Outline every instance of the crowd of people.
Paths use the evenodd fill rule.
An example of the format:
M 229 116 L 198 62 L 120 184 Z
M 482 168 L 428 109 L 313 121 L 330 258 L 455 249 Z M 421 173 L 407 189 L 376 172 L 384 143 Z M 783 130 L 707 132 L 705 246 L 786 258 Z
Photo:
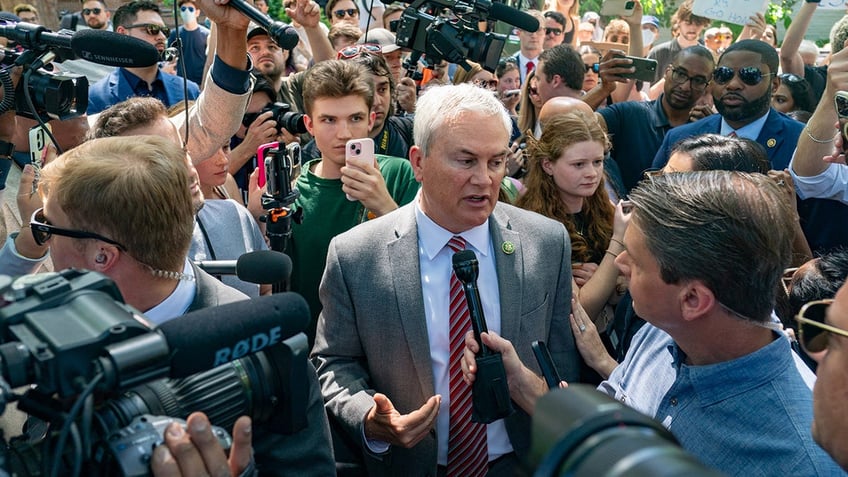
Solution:
M 0 248 L 0 274 L 15 276 L 74 267 L 99 272 L 115 282 L 125 301 L 158 325 L 192 311 L 270 294 L 275 287 L 207 273 L 197 264 L 274 248 L 265 165 L 256 150 L 273 143 L 282 152 L 297 142 L 300 160 L 292 164 L 291 230 L 283 245 L 293 264 L 286 286 L 304 297 L 311 315 L 305 333 L 311 356 L 302 371 L 308 426 L 290 435 L 269 422 L 241 417 L 232 429 L 232 447 L 226 455 L 202 412 L 169 427 L 151 460 L 154 475 L 524 475 L 529 472 L 531 425 L 537 400 L 550 391 L 530 344 L 544 340 L 563 383 L 585 383 L 660 422 L 703 465 L 728 475 L 844 475 L 848 467 L 845 402 L 848 325 L 848 165 L 846 159 L 848 111 L 838 111 L 833 98 L 848 87 L 848 14 L 833 26 L 826 58 L 804 40 L 819 2 L 804 1 L 782 39 L 759 12 L 738 33 L 693 11 L 693 0 L 680 2 L 666 27 L 636 0 L 631 14 L 615 18 L 581 11 L 579 0 L 552 0 L 523 12 L 540 25 L 534 32 L 515 27 L 518 49 L 495 65 L 427 58 L 400 46 L 396 34 L 407 6 L 357 0 L 285 0 L 278 8 L 298 36 L 296 47 L 283 48 L 266 28 L 249 20 L 224 0 L 176 0 L 177 25 L 166 24 L 165 7 L 152 0 L 80 0 L 80 10 L 62 17 L 61 28 L 102 30 L 143 40 L 159 50 L 161 61 L 149 66 L 106 67 L 81 58 L 55 62 L 55 69 L 90 78 L 87 110 L 76 118 L 49 121 L 57 141 L 34 164 L 26 135 L 35 123 L 7 106 L 0 118 L 0 187 L 11 167 L 22 168 L 16 199 L 22 222 Z M 475 422 L 472 396 L 482 346 L 501 354 L 514 413 L 489 423 Z M 488 331 L 476 337 L 451 257 L 465 249 L 477 255 L 479 296 Z M 0 22 L 40 22 L 36 7 L 21 3 Z M 654 79 L 633 80 L 634 58 L 655 61 Z M 350 148 L 366 141 L 374 150 L 354 163 Z M 20 68 L 8 68 L 10 80 L 19 81 Z M 267 15 L 269 3 L 255 0 L 254 6 Z

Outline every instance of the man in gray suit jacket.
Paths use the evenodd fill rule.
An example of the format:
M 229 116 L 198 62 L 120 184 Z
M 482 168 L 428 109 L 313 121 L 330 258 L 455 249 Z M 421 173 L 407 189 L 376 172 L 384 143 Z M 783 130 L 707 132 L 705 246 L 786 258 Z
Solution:
M 415 145 L 409 155 L 421 190 L 413 203 L 337 236 L 331 244 L 320 292 L 323 307 L 313 353 L 328 413 L 340 423 L 348 438 L 360 443 L 369 475 L 447 475 L 449 447 L 450 371 L 448 293 L 451 274 L 449 240 L 459 235 L 480 260 L 479 287 L 488 328 L 511 338 L 524 362 L 531 362 L 531 341 L 546 340 L 561 373 L 574 379 L 578 374 L 578 358 L 568 319 L 571 298 L 570 243 L 564 226 L 542 216 L 496 202 L 508 151 L 510 122 L 498 100 L 484 90 L 468 85 L 434 87 L 419 99 L 414 126 Z M 488 475 L 513 475 L 519 462 L 529 451 L 530 420 L 520 411 L 486 426 Z

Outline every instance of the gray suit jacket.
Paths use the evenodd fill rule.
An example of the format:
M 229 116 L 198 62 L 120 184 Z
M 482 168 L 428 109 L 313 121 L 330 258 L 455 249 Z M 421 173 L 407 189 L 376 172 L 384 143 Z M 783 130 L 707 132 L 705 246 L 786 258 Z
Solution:
M 334 415 L 355 442 L 361 442 L 361 422 L 374 404 L 373 393 L 386 393 L 400 413 L 405 414 L 417 409 L 435 394 L 419 267 L 417 227 L 413 203 L 384 217 L 367 222 L 335 238 L 331 244 L 320 292 L 323 309 L 319 322 L 313 354 L 328 413 Z M 513 342 L 520 357 L 527 366 L 539 372 L 531 347 L 532 340 L 547 341 L 563 379 L 576 380 L 579 372 L 579 360 L 569 323 L 571 291 L 571 249 L 567 232 L 561 224 L 534 213 L 499 203 L 489 220 L 499 284 L 502 335 Z M 387 455 L 375 456 L 363 450 L 370 475 L 436 475 L 437 443 L 435 430 L 412 449 L 392 448 Z M 523 459 L 528 453 L 530 441 L 530 418 L 520 410 L 505 420 L 509 436 L 517 455 Z M 503 253 L 502 244 L 508 241 L 515 245 L 514 254 Z

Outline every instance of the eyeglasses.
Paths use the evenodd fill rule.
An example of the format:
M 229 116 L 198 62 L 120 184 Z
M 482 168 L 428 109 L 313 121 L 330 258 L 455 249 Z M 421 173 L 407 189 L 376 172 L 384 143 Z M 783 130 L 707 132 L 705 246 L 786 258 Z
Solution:
M 57 235 L 80 239 L 93 239 L 114 245 L 123 251 L 127 250 L 125 246 L 115 241 L 98 234 L 91 232 L 59 228 L 49 224 L 44 215 L 43 208 L 39 208 L 32 214 L 30 222 L 30 228 L 35 242 L 39 245 L 44 245 L 53 235 Z
M 797 75 L 790 73 L 785 73 L 780 75 L 779 76 L 779 77 L 783 82 L 794 83 L 805 81 L 805 79 Z
M 170 31 L 167 26 L 150 23 L 146 23 L 144 24 L 135 24 L 123 27 L 127 29 L 138 28 L 145 28 L 147 33 L 152 36 L 155 36 L 161 33 L 168 38 Z
M 563 30 L 559 28 L 547 28 L 546 26 L 545 30 L 545 34 L 548 35 L 560 36 L 563 32 Z
M 595 63 L 596 64 L 584 64 L 586 73 L 592 72 L 597 73 L 599 72 L 598 68 L 599 64 Z
M 702 76 L 688 76 L 684 70 L 678 67 L 670 66 L 671 72 L 671 79 L 674 83 L 678 84 L 690 83 L 692 89 L 702 89 L 706 87 L 709 82 L 709 79 Z
M 334 10 L 333 13 L 337 19 L 341 19 L 345 18 L 346 15 L 350 17 L 353 17 L 358 16 L 359 12 L 355 9 L 341 9 L 337 10 Z
M 100 15 L 102 13 L 102 9 L 100 8 L 95 8 L 89 9 L 84 7 L 81 11 L 83 16 L 87 16 L 92 14 L 96 15 Z
M 195 7 L 191 6 L 184 5 L 180 7 L 180 9 L 182 12 L 186 12 L 187 11 L 192 13 L 195 12 Z
M 797 267 L 790 268 L 784 269 L 781 279 L 781 284 L 787 296 L 791 293 L 789 287 L 793 278 L 795 274 L 799 268 Z
M 662 168 L 658 169 L 650 169 L 643 171 L 642 176 L 643 174 L 643 179 L 650 180 L 652 180 L 659 177 L 659 176 L 663 175 L 664 172 Z
M 803 306 L 795 318 L 798 324 L 798 332 L 799 341 L 804 349 L 809 353 L 814 353 L 824 351 L 828 348 L 829 333 L 834 333 L 841 336 L 848 337 L 848 331 L 826 324 L 825 319 L 829 306 L 833 303 L 834 299 L 825 299 L 809 302 Z
M 761 69 L 757 67 L 744 67 L 739 69 L 738 72 L 729 67 L 723 66 L 715 69 L 713 73 L 713 79 L 720 85 L 724 85 L 730 82 L 736 73 L 743 83 L 750 86 L 754 86 L 758 84 L 766 77 L 773 75 L 775 73 L 763 73 Z
M 347 60 L 357 58 L 363 53 L 368 53 L 378 55 L 382 55 L 382 48 L 380 45 L 372 43 L 364 43 L 366 44 L 355 45 L 351 45 L 343 48 L 337 52 L 337 59 Z

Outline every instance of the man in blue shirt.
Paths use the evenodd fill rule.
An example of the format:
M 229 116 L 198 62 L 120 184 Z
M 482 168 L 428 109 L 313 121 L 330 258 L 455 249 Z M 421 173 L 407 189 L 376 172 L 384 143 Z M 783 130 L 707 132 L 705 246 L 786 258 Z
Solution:
M 97 113 L 112 105 L 135 96 L 151 96 L 161 100 L 167 108 L 185 99 L 183 78 L 160 71 L 157 64 L 146 67 L 128 68 L 118 68 L 107 77 L 92 85 L 89 91 L 89 102 L 87 111 L 89 115 Z M 165 48 L 169 32 L 163 21 L 157 4 L 147 0 L 137 0 L 118 7 L 113 16 L 115 32 L 139 38 L 155 46 L 161 53 Z M 188 99 L 195 100 L 199 94 L 199 87 L 195 82 L 187 81 Z
M 792 213 L 778 186 L 766 176 L 723 171 L 666 174 L 644 182 L 629 195 L 635 209 L 624 237 L 625 250 L 615 260 L 628 280 L 635 311 L 648 322 L 635 336 L 626 357 L 598 389 L 665 424 L 684 448 L 706 464 L 728 474 L 741 476 L 792 475 L 842 475 L 837 465 L 811 439 L 813 375 L 793 351 L 788 340 L 770 318 L 782 270 L 790 262 Z M 513 400 L 531 410 L 535 402 L 531 395 L 547 391 L 539 377 L 517 363 L 511 345 L 500 337 L 484 335 L 482 342 L 503 353 Z M 581 353 L 589 319 L 576 312 L 571 324 Z M 477 345 L 469 336 L 464 361 L 472 364 Z

